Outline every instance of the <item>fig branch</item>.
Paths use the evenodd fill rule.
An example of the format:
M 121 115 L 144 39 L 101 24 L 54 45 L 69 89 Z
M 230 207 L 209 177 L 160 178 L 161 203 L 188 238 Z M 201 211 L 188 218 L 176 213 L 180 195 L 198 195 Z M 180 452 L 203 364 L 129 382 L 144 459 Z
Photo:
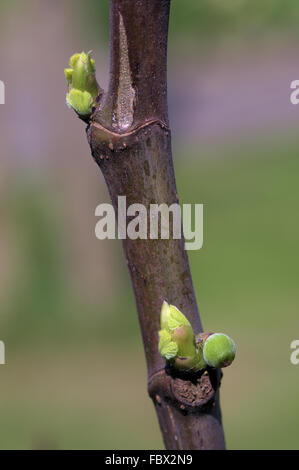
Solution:
M 111 56 L 109 89 L 106 93 L 98 85 L 95 74 L 95 64 L 89 53 L 76 54 L 71 58 L 69 68 L 64 71 L 68 84 L 67 103 L 87 125 L 87 135 L 93 157 L 104 175 L 115 211 L 117 216 L 118 196 L 126 196 L 126 205 L 143 204 L 148 210 L 151 204 L 171 204 L 178 203 L 171 149 L 171 136 L 169 127 L 167 107 L 167 46 L 170 0 L 110 0 L 110 38 Z M 123 239 L 123 246 L 134 292 L 147 363 L 148 391 L 155 405 L 166 449 L 221 449 L 225 447 L 219 402 L 220 368 L 230 364 L 235 356 L 235 345 L 226 335 L 203 333 L 194 292 L 184 239 L 174 239 L 171 232 L 168 239 Z

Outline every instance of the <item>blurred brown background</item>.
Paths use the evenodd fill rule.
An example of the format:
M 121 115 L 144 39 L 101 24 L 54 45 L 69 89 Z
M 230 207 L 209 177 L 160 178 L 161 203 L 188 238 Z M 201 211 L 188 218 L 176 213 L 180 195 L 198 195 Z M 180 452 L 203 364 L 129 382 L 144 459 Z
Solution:
M 102 175 L 91 158 L 82 123 L 65 106 L 66 87 L 63 70 L 73 52 L 92 49 L 96 60 L 98 81 L 105 89 L 108 78 L 108 0 L 0 0 L 0 79 L 6 84 L 6 104 L 0 106 L 0 183 L 1 207 L 0 248 L 0 340 L 5 341 L 7 365 L 0 367 L 0 449 L 41 448 L 157 449 L 163 446 L 153 407 L 146 393 L 146 370 L 135 307 L 120 242 L 96 240 L 94 208 L 109 199 Z M 297 425 L 299 409 L 298 399 L 299 367 L 290 363 L 290 342 L 299 338 L 298 300 L 298 136 L 299 108 L 290 104 L 290 82 L 299 78 L 298 2 L 243 0 L 173 0 L 169 44 L 169 104 L 177 182 L 181 202 L 205 203 L 204 249 L 189 253 L 195 288 L 205 329 L 228 332 L 237 342 L 238 354 L 234 365 L 225 371 L 222 388 L 222 406 L 228 448 L 299 448 Z

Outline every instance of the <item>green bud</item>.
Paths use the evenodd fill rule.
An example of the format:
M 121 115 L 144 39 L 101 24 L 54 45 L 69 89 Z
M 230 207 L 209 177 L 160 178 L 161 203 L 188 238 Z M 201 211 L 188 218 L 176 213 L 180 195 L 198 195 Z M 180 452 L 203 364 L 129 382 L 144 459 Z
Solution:
M 161 325 L 161 329 L 164 330 L 171 332 L 173 330 L 183 325 L 189 326 L 191 327 L 190 323 L 187 319 L 175 306 L 171 305 L 170 305 L 165 301 L 164 301 L 162 306 L 161 313 L 161 320 L 160 318 Z
M 185 357 L 177 356 L 174 361 L 174 365 L 177 369 L 186 371 L 199 372 L 197 371 L 202 370 L 206 369 L 206 364 L 204 360 L 202 355 L 202 351 L 196 351 L 196 352 L 193 356 L 189 356 Z
M 194 356 L 196 352 L 195 339 L 192 327 L 188 325 L 181 325 L 173 330 L 170 334 L 173 341 L 177 344 L 178 348 L 178 356 Z
M 80 115 L 86 117 L 92 113 L 92 108 L 98 95 L 99 95 L 100 89 L 95 76 L 95 62 L 90 56 L 90 52 L 86 54 L 83 52 L 81 53 L 76 53 L 71 57 L 69 62 L 70 68 L 65 69 L 64 73 L 68 84 L 67 105 L 75 110 Z
M 208 336 L 203 345 L 203 357 L 206 363 L 211 367 L 218 368 L 222 368 L 230 365 L 233 361 L 235 357 L 236 350 L 236 346 L 234 342 L 230 337 L 225 334 L 219 333 L 215 333 Z
M 72 81 L 73 69 L 69 68 L 66 68 L 64 71 L 65 77 L 69 85 L 70 85 Z
M 159 333 L 160 338 L 159 345 L 159 351 L 162 357 L 171 362 L 176 369 L 187 371 L 198 371 L 206 366 L 203 359 L 201 350 L 199 351 L 196 346 L 194 333 L 191 324 L 187 319 L 175 306 L 170 305 L 164 300 L 161 311 L 161 329 Z
M 74 69 L 75 66 L 80 57 L 80 53 L 76 53 L 72 56 L 71 57 L 69 61 L 69 64 L 72 69 Z
M 66 96 L 66 100 L 68 107 L 75 109 L 79 115 L 85 116 L 91 114 L 92 110 L 92 105 L 93 101 L 92 97 L 90 93 L 86 91 L 82 92 L 82 91 L 76 89 L 72 89 Z
M 159 352 L 164 359 L 168 360 L 172 359 L 177 355 L 178 351 L 178 347 L 177 344 L 173 341 L 172 341 L 170 333 L 164 330 L 160 330 L 159 333 Z

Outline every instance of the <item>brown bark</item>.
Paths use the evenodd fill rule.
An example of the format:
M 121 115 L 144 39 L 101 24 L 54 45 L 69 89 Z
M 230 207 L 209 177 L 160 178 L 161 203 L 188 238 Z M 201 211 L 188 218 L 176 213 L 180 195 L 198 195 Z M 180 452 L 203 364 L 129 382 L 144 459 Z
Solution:
M 168 125 L 166 72 L 168 23 L 170 0 L 111 0 L 111 59 L 110 82 L 108 93 L 101 96 L 98 108 L 91 118 L 87 131 L 93 157 L 103 172 L 116 213 L 118 206 L 118 196 L 126 196 L 128 205 L 141 202 L 147 209 L 153 203 L 170 205 L 178 202 L 171 152 L 171 137 Z M 184 240 L 173 240 L 170 236 L 170 240 L 138 240 L 124 239 L 123 245 L 134 291 L 147 362 L 149 393 L 154 402 L 165 444 L 167 449 L 224 449 L 224 440 L 218 396 L 220 374 L 212 370 L 204 374 L 178 376 L 174 371 L 167 369 L 158 351 L 158 336 L 161 306 L 164 299 L 177 306 L 189 319 L 196 333 L 202 332 L 202 328 L 197 307 Z

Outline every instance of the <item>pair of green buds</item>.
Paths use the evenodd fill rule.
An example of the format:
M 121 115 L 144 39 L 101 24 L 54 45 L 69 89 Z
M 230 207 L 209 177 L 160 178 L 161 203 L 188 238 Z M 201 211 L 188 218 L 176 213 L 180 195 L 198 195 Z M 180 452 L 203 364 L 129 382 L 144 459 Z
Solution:
M 73 109 L 81 116 L 86 118 L 90 116 L 92 112 L 92 109 L 95 104 L 100 91 L 100 88 L 96 80 L 95 71 L 95 62 L 91 57 L 91 52 L 85 53 L 83 52 L 74 54 L 70 59 L 69 63 L 70 67 L 64 70 L 65 75 L 68 85 L 68 92 L 66 98 L 66 102 L 69 108 Z
M 203 333 L 195 337 L 191 324 L 187 319 L 175 306 L 171 305 L 164 301 L 161 311 L 161 329 L 159 332 L 159 351 L 162 357 L 168 361 L 174 368 L 184 371 L 189 371 L 196 372 L 206 369 L 207 367 L 222 368 L 230 365 L 235 358 L 236 348 L 234 341 L 225 334 L 219 333 Z

